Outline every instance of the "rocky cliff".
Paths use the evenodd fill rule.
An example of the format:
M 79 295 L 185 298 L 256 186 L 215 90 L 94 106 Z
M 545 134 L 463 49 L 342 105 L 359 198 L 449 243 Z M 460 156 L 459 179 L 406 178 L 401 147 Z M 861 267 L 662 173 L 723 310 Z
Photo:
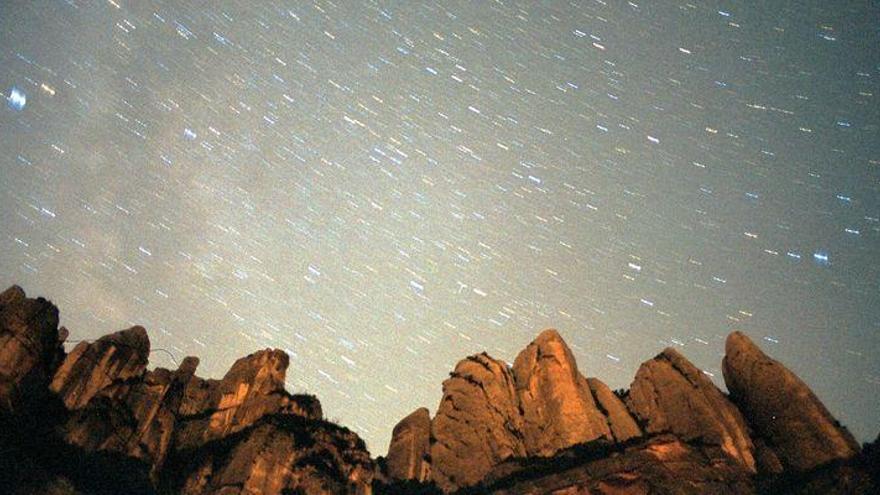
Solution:
M 58 309 L 43 298 L 31 299 L 17 286 L 0 293 L 0 493 L 75 495 L 109 494 L 266 495 L 321 494 L 606 494 L 880 494 L 880 440 L 862 449 L 799 378 L 758 348 L 745 334 L 734 332 L 728 338 L 722 366 L 729 395 L 720 390 L 677 350 L 667 349 L 641 365 L 628 391 L 612 391 L 598 379 L 584 376 L 559 332 L 546 329 L 509 364 L 483 353 L 461 360 L 442 385 L 442 398 L 432 419 L 429 409 L 418 409 L 395 425 L 387 457 L 373 460 L 359 437 L 345 428 L 324 420 L 320 402 L 314 396 L 290 394 L 284 386 L 289 359 L 283 351 L 266 349 L 239 359 L 220 380 L 197 377 L 198 358 L 186 357 L 175 370 L 149 367 L 150 343 L 146 329 L 136 326 L 63 351 L 69 331 L 58 327 Z
M 583 378 L 567 345 L 555 330 L 546 330 L 518 355 L 511 369 L 484 353 L 461 361 L 444 385 L 444 394 L 433 420 L 421 409 L 417 428 L 411 415 L 398 426 L 430 440 L 427 446 L 395 433 L 389 446 L 386 474 L 397 481 L 397 493 L 424 493 L 431 488 L 440 492 L 511 494 L 630 494 L 877 493 L 876 446 L 863 453 L 846 429 L 838 424 L 807 386 L 785 367 L 765 355 L 744 335 L 735 331 L 728 338 L 723 368 L 730 396 L 718 389 L 709 378 L 675 349 L 667 349 L 641 365 L 628 391 L 615 393 L 596 378 Z
M 145 328 L 135 327 L 90 342 L 80 342 L 66 356 L 61 348 L 67 332 L 58 328 L 58 310 L 44 299 L 28 299 L 20 288 L 12 287 L 0 296 L 0 492 L 14 494 L 77 494 L 160 493 L 193 495 L 212 494 L 370 494 L 375 466 L 361 439 L 347 429 L 323 420 L 320 402 L 312 396 L 290 394 L 283 388 L 289 357 L 279 350 L 263 350 L 238 360 L 221 380 L 206 380 L 195 375 L 199 359 L 186 357 L 176 370 L 157 368 L 148 371 L 150 344 Z

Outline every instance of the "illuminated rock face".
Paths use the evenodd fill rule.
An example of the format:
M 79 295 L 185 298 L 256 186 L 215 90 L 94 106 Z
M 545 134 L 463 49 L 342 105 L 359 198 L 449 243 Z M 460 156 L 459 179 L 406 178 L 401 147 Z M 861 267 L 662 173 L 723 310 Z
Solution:
M 402 420 L 394 427 L 386 461 L 388 474 L 392 479 L 424 481 L 428 480 L 430 475 L 430 449 L 431 421 L 428 410 L 424 408 L 419 408 Z
M 509 364 L 481 353 L 460 361 L 443 385 L 443 397 L 433 420 L 425 407 L 415 411 L 395 426 L 383 473 L 378 470 L 362 440 L 348 429 L 323 420 L 321 406 L 316 397 L 289 394 L 284 387 L 289 358 L 285 353 L 267 348 L 237 360 L 221 380 L 196 377 L 198 358 L 186 357 L 176 369 L 147 369 L 151 346 L 145 329 L 137 326 L 88 342 L 82 342 L 65 355 L 62 345 L 68 331 L 58 327 L 58 311 L 48 300 L 28 298 L 19 287 L 0 292 L 0 492 L 81 495 L 101 493 L 212 495 L 352 494 L 389 493 L 430 493 L 431 488 L 411 483 L 426 482 L 445 492 L 508 494 L 681 494 L 826 493 L 870 494 L 879 492 L 878 445 L 863 450 L 799 378 L 760 350 L 743 333 L 729 335 L 723 368 L 730 398 L 678 352 L 670 348 L 641 365 L 629 391 L 613 392 L 600 380 L 582 376 L 567 345 L 555 330 L 544 331 Z
M 598 409 L 591 391 L 577 368 L 576 362 L 569 348 L 555 330 L 545 330 L 517 356 L 512 369 L 522 417 L 522 434 L 527 455 L 550 455 L 562 448 L 600 438 L 613 439 L 607 419 Z
M 490 493 L 546 493 L 536 487 L 557 493 L 646 493 L 658 490 L 678 490 L 682 493 L 755 493 L 758 472 L 767 480 L 856 455 L 858 448 L 850 435 L 836 424 L 821 404 L 795 376 L 765 356 L 738 332 L 731 335 L 723 368 L 732 397 L 723 394 L 705 375 L 676 350 L 669 348 L 641 365 L 628 391 L 616 394 L 597 378 L 584 378 L 566 344 L 556 330 L 545 330 L 520 353 L 511 368 L 484 353 L 462 360 L 443 385 L 444 396 L 432 422 L 424 409 L 401 422 L 389 449 L 392 478 L 434 482 L 445 493 L 468 487 Z M 856 493 L 870 493 L 863 488 L 873 486 L 858 468 L 852 473 L 842 471 L 830 477 L 832 485 L 838 477 Z M 615 462 L 589 457 L 596 451 L 620 457 Z M 534 483 L 518 483 L 532 471 L 541 473 Z M 419 455 L 428 435 L 431 455 Z M 512 484 L 520 486 L 517 490 L 490 488 Z
M 443 397 L 431 425 L 434 442 L 431 448 L 432 480 L 447 492 L 478 483 L 494 465 L 511 456 L 524 456 L 526 452 L 522 437 L 522 417 L 519 411 L 517 397 L 512 375 L 506 364 L 490 357 L 484 353 L 460 361 L 449 378 L 443 382 Z
M 619 442 L 623 442 L 641 435 L 642 433 L 638 425 L 621 399 L 614 394 L 607 385 L 600 380 L 595 378 L 586 379 L 587 385 L 595 399 L 597 405 L 604 414 L 611 432 L 615 441 Z
M 54 472 L 17 473 L 10 489 L 26 486 L 33 493 L 51 492 L 57 486 L 75 485 L 85 492 L 140 493 L 228 494 L 337 493 L 370 494 L 375 468 L 362 440 L 346 429 L 323 420 L 320 402 L 311 396 L 289 394 L 283 387 L 289 359 L 283 351 L 266 349 L 239 359 L 221 380 L 205 380 L 194 375 L 199 359 L 187 356 L 175 371 L 159 368 L 147 371 L 150 343 L 145 329 L 137 326 L 101 338 L 94 342 L 81 342 L 65 357 L 61 345 L 67 331 L 57 329 L 58 310 L 45 299 L 28 299 L 20 288 L 13 287 L 0 295 L 0 443 L 14 450 L 16 459 L 45 460 Z M 39 397 L 42 403 L 22 400 L 29 397 Z M 5 450 L 0 465 L 5 465 Z
M 146 331 L 143 327 L 136 326 L 129 329 L 105 336 L 92 343 L 80 342 L 67 357 L 53 377 L 50 389 L 59 396 L 67 408 L 73 410 L 82 408 L 105 389 L 117 383 L 140 377 L 145 373 L 150 353 L 150 346 Z
M 397 460 L 402 456 L 412 460 L 411 439 L 407 436 L 393 439 L 389 451 L 389 474 L 395 478 L 425 481 L 425 474 L 446 492 L 477 484 L 496 466 L 511 458 L 534 456 L 546 457 L 571 446 L 597 440 L 609 442 L 628 440 L 641 434 L 641 430 L 623 403 L 600 380 L 583 378 L 570 350 L 557 331 L 551 329 L 543 332 L 517 356 L 512 367 L 483 353 L 461 361 L 443 384 L 444 394 L 434 419 L 430 423 L 430 466 L 425 462 L 416 469 L 407 462 L 405 470 Z
M 731 395 L 753 427 L 775 453 L 784 468 L 805 471 L 834 460 L 850 458 L 858 453 L 859 446 L 850 433 L 835 420 L 821 402 L 802 380 L 784 366 L 765 355 L 746 335 L 736 331 L 727 337 L 726 354 L 722 366 L 725 382 Z
M 754 472 L 756 467 L 753 453 L 754 449 L 745 420 L 739 411 L 701 371 L 675 350 L 670 348 L 665 350 L 655 358 L 641 365 L 631 386 L 627 404 L 637 418 L 645 424 L 647 433 L 672 432 L 687 442 L 696 440 L 721 447 L 728 454 L 739 461 L 748 469 Z

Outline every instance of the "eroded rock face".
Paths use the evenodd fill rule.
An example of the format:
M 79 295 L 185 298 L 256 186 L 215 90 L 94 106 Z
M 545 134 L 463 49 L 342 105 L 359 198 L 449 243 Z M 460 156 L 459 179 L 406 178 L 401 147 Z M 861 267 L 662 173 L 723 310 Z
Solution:
M 144 475 L 156 482 L 171 447 L 177 426 L 177 418 L 185 386 L 192 378 L 198 363 L 198 358 L 187 357 L 176 372 L 161 368 L 146 373 L 141 380 L 129 380 L 117 382 L 103 388 L 86 404 L 79 406 L 60 429 L 67 443 L 78 447 L 87 453 L 110 452 L 143 462 Z
M 139 378 L 145 373 L 150 351 L 150 345 L 145 328 L 138 326 L 102 337 L 93 343 L 81 342 L 67 356 L 55 374 L 50 385 L 50 390 L 59 396 L 67 408 L 72 410 L 81 408 L 107 387 L 130 379 Z
M 394 428 L 386 459 L 388 475 L 393 479 L 406 480 L 426 481 L 430 475 L 430 448 L 431 422 L 429 411 L 425 408 L 419 408 L 399 422 Z
M 746 423 L 740 412 L 714 385 L 704 374 L 674 349 L 668 348 L 656 357 L 642 364 L 637 373 L 629 393 L 627 406 L 645 425 L 647 433 L 673 432 L 687 442 L 696 440 L 708 444 L 720 446 L 727 454 L 740 462 L 753 473 L 756 469 L 752 443 Z
M 289 395 L 285 390 L 284 383 L 289 358 L 283 351 L 266 349 L 237 360 L 221 380 L 207 380 L 196 378 L 188 382 L 180 408 L 181 424 L 177 440 L 180 449 L 190 448 L 241 430 L 265 415 L 278 413 L 299 415 L 319 420 L 322 414 L 319 402 L 306 397 Z
M 608 426 L 613 436 L 613 440 L 619 442 L 623 442 L 635 437 L 641 436 L 642 432 L 621 399 L 616 396 L 605 383 L 598 379 L 594 378 L 587 378 L 586 383 L 597 404 L 607 421 Z
M 373 462 L 362 441 L 354 433 L 333 424 L 289 415 L 270 415 L 231 436 L 231 441 L 214 441 L 193 452 L 184 452 L 185 458 L 191 461 L 184 468 L 185 475 L 178 492 L 183 495 L 208 495 L 283 494 L 294 493 L 306 495 L 345 494 L 364 495 L 370 494 L 374 469 Z
M 599 410 L 588 387 L 583 387 L 583 378 L 578 371 L 575 359 L 568 347 L 556 331 L 551 329 L 543 332 L 517 356 L 512 370 L 522 417 L 522 431 L 527 455 L 550 455 L 562 448 L 600 438 L 611 439 L 612 435 L 605 417 Z
M 432 424 L 432 430 L 435 441 L 431 448 L 433 480 L 445 491 L 453 491 L 458 488 L 475 484 L 494 466 L 508 457 L 525 455 L 526 451 L 522 439 L 522 417 L 519 412 L 518 401 L 512 375 L 505 364 L 483 353 L 460 361 L 449 378 L 443 382 L 443 397 Z
M 323 420 L 320 403 L 313 396 L 288 394 L 283 386 L 289 357 L 279 350 L 262 350 L 237 361 L 222 380 L 205 380 L 194 375 L 199 359 L 188 356 L 175 371 L 159 368 L 147 371 L 150 343 L 145 330 L 138 326 L 78 345 L 65 357 L 61 345 L 67 331 L 57 329 L 58 310 L 44 299 L 27 299 L 21 289 L 14 287 L 0 294 L 0 408 L 0 493 L 43 493 L 70 486 L 70 493 L 145 493 L 231 494 L 334 493 L 369 494 L 375 468 L 364 444 L 353 432 Z M 17 407 L 22 396 L 33 402 L 33 410 Z M 32 472 L 5 474 L 27 465 Z
M 775 453 L 784 468 L 803 471 L 836 459 L 846 459 L 858 453 L 859 446 L 850 433 L 838 423 L 804 382 L 784 366 L 766 355 L 742 332 L 734 332 L 728 336 L 722 368 L 725 381 L 732 398 L 739 406 L 759 435 L 764 438 Z
M 12 286 L 0 294 L 0 414 L 19 412 L 23 391 L 44 390 L 63 356 L 62 342 L 67 330 L 58 331 L 58 309 L 44 298 L 29 299 L 20 287 Z

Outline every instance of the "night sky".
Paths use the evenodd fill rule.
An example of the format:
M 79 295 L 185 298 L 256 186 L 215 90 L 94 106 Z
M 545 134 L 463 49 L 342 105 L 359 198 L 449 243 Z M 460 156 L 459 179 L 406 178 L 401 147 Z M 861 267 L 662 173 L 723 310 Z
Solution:
M 292 355 L 287 388 L 319 395 L 326 415 L 359 432 L 374 454 L 384 454 L 394 423 L 418 406 L 436 410 L 443 380 L 459 359 L 484 350 L 509 362 L 542 328 L 557 327 L 571 346 L 583 373 L 626 388 L 642 361 L 673 345 L 724 387 L 720 367 L 724 338 L 733 329 L 743 330 L 804 379 L 862 442 L 875 437 L 880 427 L 880 5 L 875 2 L 784 1 L 760 2 L 438 2 L 184 2 L 133 0 L 0 1 L 0 286 L 17 284 L 56 303 L 73 339 L 89 339 L 139 323 L 148 329 L 153 345 L 152 365 L 172 367 L 188 354 L 201 357 L 200 375 L 219 378 L 235 359 L 258 349 L 277 346 Z

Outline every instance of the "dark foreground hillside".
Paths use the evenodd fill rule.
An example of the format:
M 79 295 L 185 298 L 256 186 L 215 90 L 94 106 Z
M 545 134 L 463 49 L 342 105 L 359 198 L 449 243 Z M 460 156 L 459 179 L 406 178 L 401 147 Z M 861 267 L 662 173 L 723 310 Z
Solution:
M 325 420 L 317 397 L 287 393 L 283 385 L 289 357 L 279 350 L 263 350 L 238 360 L 220 381 L 197 377 L 198 358 L 187 357 L 176 370 L 147 368 L 151 345 L 143 327 L 134 327 L 64 351 L 68 330 L 58 327 L 58 310 L 46 299 L 28 299 L 23 290 L 14 286 L 0 294 L 0 493 L 23 494 L 368 494 L 372 493 L 553 494 L 878 494 L 879 444 L 860 447 L 801 380 L 739 333 L 729 335 L 723 367 L 728 396 L 678 352 L 669 348 L 642 365 L 628 391 L 612 391 L 598 379 L 583 377 L 563 339 L 553 330 L 544 331 L 516 359 L 512 367 L 483 353 L 463 359 L 443 384 L 443 396 L 434 416 L 422 408 L 397 423 L 387 456 L 373 459 L 356 433 Z

